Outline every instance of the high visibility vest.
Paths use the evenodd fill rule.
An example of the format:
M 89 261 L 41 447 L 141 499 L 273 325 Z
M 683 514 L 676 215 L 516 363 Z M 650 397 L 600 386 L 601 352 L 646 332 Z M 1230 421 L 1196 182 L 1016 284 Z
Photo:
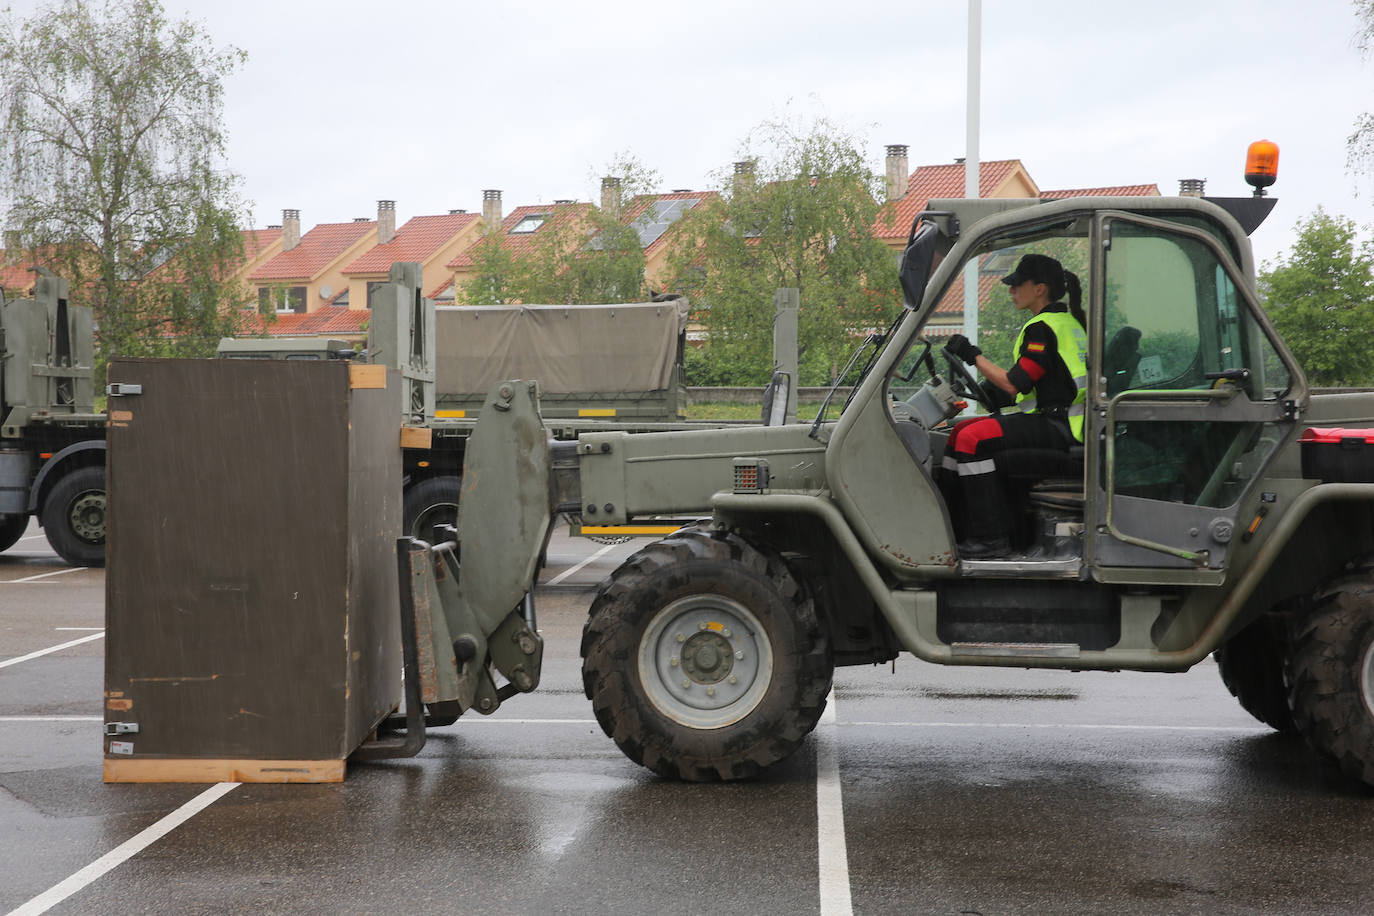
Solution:
M 1072 376 L 1076 391 L 1074 399 L 1068 409 L 1068 419 L 1071 432 L 1077 442 L 1082 442 L 1086 401 L 1087 371 L 1086 359 L 1087 343 L 1086 332 L 1071 313 L 1042 311 L 1024 325 L 1014 345 L 1013 360 L 1019 359 L 1026 330 L 1032 324 L 1038 321 L 1046 323 L 1055 334 L 1058 353 Z M 1021 412 L 1029 414 L 1037 412 L 1036 399 L 1034 393 L 1019 393 L 1016 400 L 1016 406 Z

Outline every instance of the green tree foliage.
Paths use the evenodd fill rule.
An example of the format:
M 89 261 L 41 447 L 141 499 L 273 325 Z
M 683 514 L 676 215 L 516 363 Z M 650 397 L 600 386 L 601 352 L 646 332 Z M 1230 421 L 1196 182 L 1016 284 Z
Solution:
M 801 384 L 828 384 L 867 332 L 887 326 L 900 306 L 893 252 L 873 236 L 880 205 L 881 178 L 867 167 L 855 139 L 823 120 L 805 129 L 781 123 L 764 124 L 748 145 L 771 152 L 769 159 L 754 159 L 752 178 L 736 175 L 730 191 L 691 210 L 683 220 L 670 270 L 678 288 L 707 310 L 701 313 L 710 336 L 702 354 L 695 361 L 697 377 L 708 377 L 720 384 L 762 384 L 771 374 L 773 301 L 776 288 L 794 287 L 800 290 L 799 339 Z
M 158 0 L 63 0 L 19 21 L 7 10 L 0 12 L 0 141 L 5 151 L 0 186 L 8 202 L 7 227 L 18 232 L 33 259 L 71 281 L 73 301 L 94 307 L 102 361 L 117 355 L 210 353 L 243 293 L 231 279 L 242 257 L 238 179 L 223 168 L 222 81 L 246 59 L 238 49 L 216 49 L 197 23 L 168 21 Z
M 1352 132 L 1347 141 L 1348 169 L 1357 176 L 1367 175 L 1374 170 L 1374 112 L 1358 115 Z M 1374 0 L 1355 0 L 1354 6 L 1358 24 L 1355 40 L 1362 56 L 1367 60 L 1374 49 Z
M 1357 240 L 1358 229 L 1352 220 L 1327 214 L 1320 206 L 1310 217 L 1297 223 L 1297 238 L 1290 252 L 1262 270 L 1258 280 L 1273 322 L 1314 386 L 1366 386 L 1374 383 L 1374 348 L 1369 347 L 1374 331 L 1374 242 Z
M 504 238 L 500 232 L 491 232 L 473 247 L 474 269 L 472 275 L 457 291 L 459 301 L 473 305 L 504 305 L 523 301 L 527 286 L 523 274 L 523 265 L 514 256 L 509 247 L 503 244 Z

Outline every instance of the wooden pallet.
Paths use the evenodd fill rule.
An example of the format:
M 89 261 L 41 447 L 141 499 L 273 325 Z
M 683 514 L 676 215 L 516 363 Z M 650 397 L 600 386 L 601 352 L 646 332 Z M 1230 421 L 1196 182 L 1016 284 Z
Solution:
M 270 760 L 248 759 L 158 758 L 142 758 L 138 759 L 105 757 L 102 780 L 106 783 L 162 783 L 175 782 L 198 783 L 234 782 L 251 783 L 308 783 L 343 782 L 345 771 L 345 760 Z

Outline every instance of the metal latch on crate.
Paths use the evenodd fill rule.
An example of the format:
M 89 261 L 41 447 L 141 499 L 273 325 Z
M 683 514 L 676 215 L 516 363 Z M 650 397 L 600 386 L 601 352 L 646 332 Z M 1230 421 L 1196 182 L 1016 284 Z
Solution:
M 139 727 L 138 723 L 130 722 L 110 722 L 105 724 L 105 729 L 104 734 L 107 736 L 114 736 L 139 733 Z
M 105 392 L 107 396 L 130 396 L 142 394 L 142 387 L 141 383 L 112 383 L 106 385 Z

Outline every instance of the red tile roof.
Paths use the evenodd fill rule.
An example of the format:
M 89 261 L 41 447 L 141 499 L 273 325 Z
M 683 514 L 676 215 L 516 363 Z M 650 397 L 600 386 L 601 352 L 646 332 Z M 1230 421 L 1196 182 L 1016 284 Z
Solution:
M 275 316 L 275 320 L 267 321 L 257 311 L 245 311 L 240 313 L 238 323 L 238 334 L 250 336 L 264 333 L 272 337 L 339 335 L 353 336 L 367 334 L 364 324 L 371 315 L 370 311 L 335 307 L 326 307 L 307 314 L 284 314 Z
M 395 262 L 424 262 L 462 231 L 481 219 L 479 214 L 464 213 L 413 217 L 400 228 L 391 242 L 375 246 L 347 265 L 342 272 L 347 275 L 387 272 Z
M 1070 198 L 1094 196 L 1161 196 L 1157 184 L 1139 184 L 1137 185 L 1114 186 L 1094 188 L 1042 191 L 1039 196 L 1044 200 L 1056 200 Z
M 36 277 L 29 264 L 20 264 L 20 265 L 0 267 L 0 287 L 12 294 L 26 293 L 33 287 Z
M 919 167 L 909 176 L 907 194 L 898 201 L 883 208 L 875 226 L 875 238 L 905 238 L 915 217 L 926 208 L 930 199 L 961 198 L 965 192 L 965 165 L 963 162 Z M 1019 160 L 982 161 L 979 168 L 980 195 L 988 196 L 1015 171 L 1022 168 Z
M 343 223 L 328 223 L 318 225 L 303 235 L 298 245 L 289 251 L 283 251 L 258 268 L 247 278 L 251 281 L 312 279 L 350 247 L 369 232 L 375 232 L 377 225 L 375 221 L 354 221 Z
M 252 259 L 282 237 L 283 231 L 281 227 L 270 227 L 263 229 L 251 229 L 242 231 L 245 258 Z
M 503 219 L 501 228 L 502 246 L 517 256 L 527 252 L 533 245 L 534 238 L 556 225 L 564 225 L 582 218 L 590 209 L 592 204 L 584 202 L 577 202 L 517 207 Z M 545 221 L 535 232 L 510 235 L 509 231 L 527 216 L 547 214 Z M 473 244 L 453 258 L 446 266 L 452 268 L 465 268 L 474 265 L 473 251 L 482 240 L 478 239 Z

